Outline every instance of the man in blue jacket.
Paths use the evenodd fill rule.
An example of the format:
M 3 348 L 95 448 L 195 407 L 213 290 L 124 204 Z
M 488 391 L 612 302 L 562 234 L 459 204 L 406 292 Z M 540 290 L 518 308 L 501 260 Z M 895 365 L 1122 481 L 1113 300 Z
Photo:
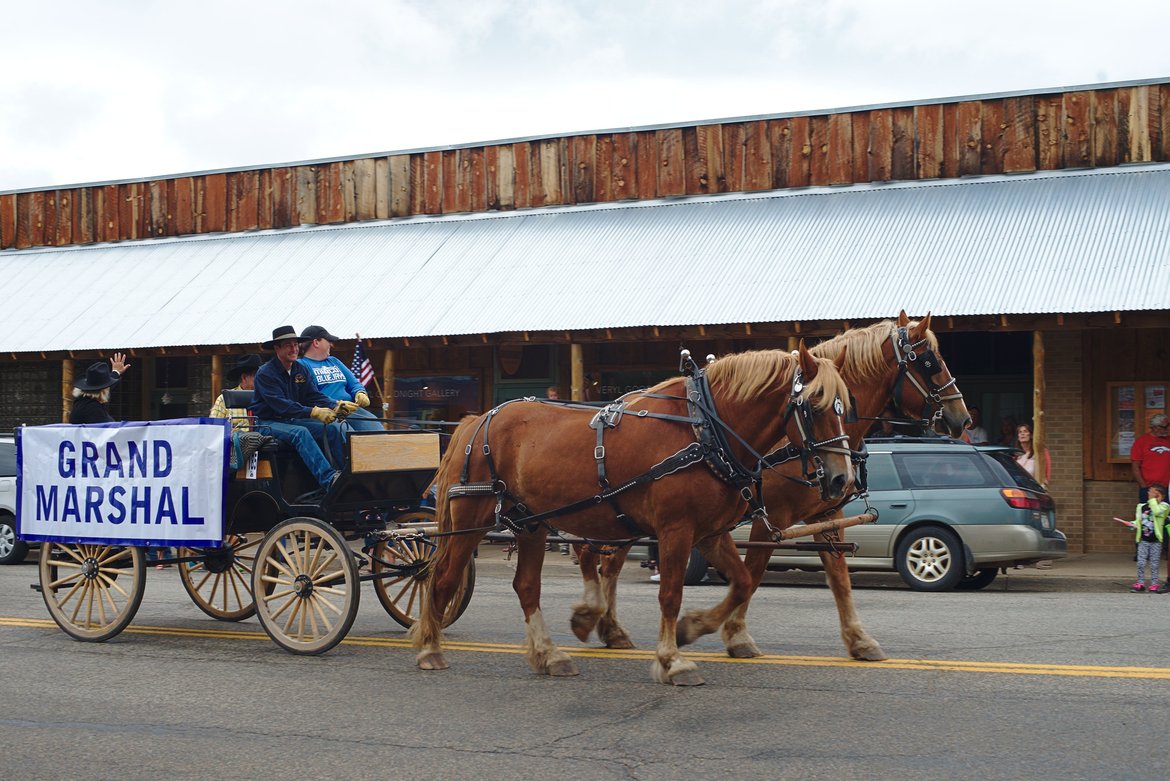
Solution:
M 274 357 L 259 368 L 254 379 L 254 400 L 250 407 L 261 431 L 293 446 L 324 490 L 332 487 L 339 474 L 334 465 L 341 465 L 345 461 L 341 427 L 325 425 L 333 422 L 339 413 L 348 414 L 358 407 L 352 402 L 335 402 L 320 392 L 310 371 L 298 361 L 299 339 L 293 326 L 281 326 L 273 331 L 272 339 L 262 346 L 274 350 Z M 319 444 L 322 434 L 326 437 L 334 464 L 329 462 Z

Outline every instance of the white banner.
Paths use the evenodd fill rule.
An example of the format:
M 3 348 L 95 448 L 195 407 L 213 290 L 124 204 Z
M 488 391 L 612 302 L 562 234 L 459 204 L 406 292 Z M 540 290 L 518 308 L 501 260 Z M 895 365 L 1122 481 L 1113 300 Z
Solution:
M 194 418 L 168 421 L 22 427 L 17 430 L 18 485 L 17 508 L 17 534 L 23 540 L 148 545 L 219 546 L 222 541 L 230 439 L 229 419 Z

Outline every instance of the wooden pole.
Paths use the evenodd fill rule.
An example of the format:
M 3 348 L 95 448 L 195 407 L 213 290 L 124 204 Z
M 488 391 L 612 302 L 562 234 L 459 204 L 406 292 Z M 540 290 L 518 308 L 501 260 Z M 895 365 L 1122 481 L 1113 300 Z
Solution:
M 583 349 L 581 344 L 574 342 L 570 344 L 571 356 L 571 391 L 570 398 L 574 401 L 585 401 Z
M 799 337 L 793 336 L 789 336 L 787 339 L 787 348 L 789 352 L 796 351 L 799 347 Z
M 223 389 L 222 381 L 223 375 L 223 356 L 214 353 L 211 357 L 211 395 L 212 403 L 218 398 Z
M 848 527 L 876 521 L 877 516 L 872 514 L 860 514 L 862 515 L 834 519 L 827 521 L 810 524 L 798 524 L 781 530 L 775 537 L 779 540 L 786 540 L 800 537 L 809 536 L 828 531 L 838 531 Z
M 66 357 L 62 362 L 62 422 L 68 422 L 71 411 L 72 403 L 72 395 L 74 376 L 73 361 Z
M 1035 479 L 1043 485 L 1047 485 L 1047 463 L 1045 437 L 1045 351 L 1043 331 L 1033 331 L 1033 384 L 1034 388 L 1033 411 L 1033 446 Z
M 379 390 L 379 394 L 382 399 L 382 418 L 392 418 L 395 412 L 393 395 L 395 384 L 395 354 L 393 349 L 388 348 L 384 354 L 382 371 L 384 388 L 388 389 L 388 395 Z M 389 423 L 383 425 L 389 428 Z

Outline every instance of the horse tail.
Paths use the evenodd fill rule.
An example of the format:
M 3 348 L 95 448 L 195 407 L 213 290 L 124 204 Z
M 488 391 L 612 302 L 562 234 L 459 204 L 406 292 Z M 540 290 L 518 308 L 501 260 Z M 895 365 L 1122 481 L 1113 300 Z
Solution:
M 429 564 L 423 587 L 418 619 L 408 632 L 420 656 L 437 647 L 441 637 L 442 620 L 434 609 L 433 602 L 434 581 L 448 558 L 450 547 L 444 543 L 448 539 L 445 535 L 455 528 L 450 512 L 449 486 L 459 479 L 466 445 L 472 435 L 471 431 L 478 417 L 470 415 L 463 418 L 451 434 L 447 449 L 442 457 L 433 482 L 437 484 L 436 499 L 436 518 L 439 535 L 436 539 L 436 550 Z

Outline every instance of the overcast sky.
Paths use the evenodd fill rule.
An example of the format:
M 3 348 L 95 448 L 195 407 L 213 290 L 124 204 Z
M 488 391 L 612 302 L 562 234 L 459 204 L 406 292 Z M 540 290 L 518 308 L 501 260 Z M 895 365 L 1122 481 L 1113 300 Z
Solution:
M 948 0 L 351 0 L 249 0 L 184 2 L 137 0 L 0 0 L 0 191 L 347 156 L 517 137 L 1161 77 L 1170 75 L 1170 1 Z

